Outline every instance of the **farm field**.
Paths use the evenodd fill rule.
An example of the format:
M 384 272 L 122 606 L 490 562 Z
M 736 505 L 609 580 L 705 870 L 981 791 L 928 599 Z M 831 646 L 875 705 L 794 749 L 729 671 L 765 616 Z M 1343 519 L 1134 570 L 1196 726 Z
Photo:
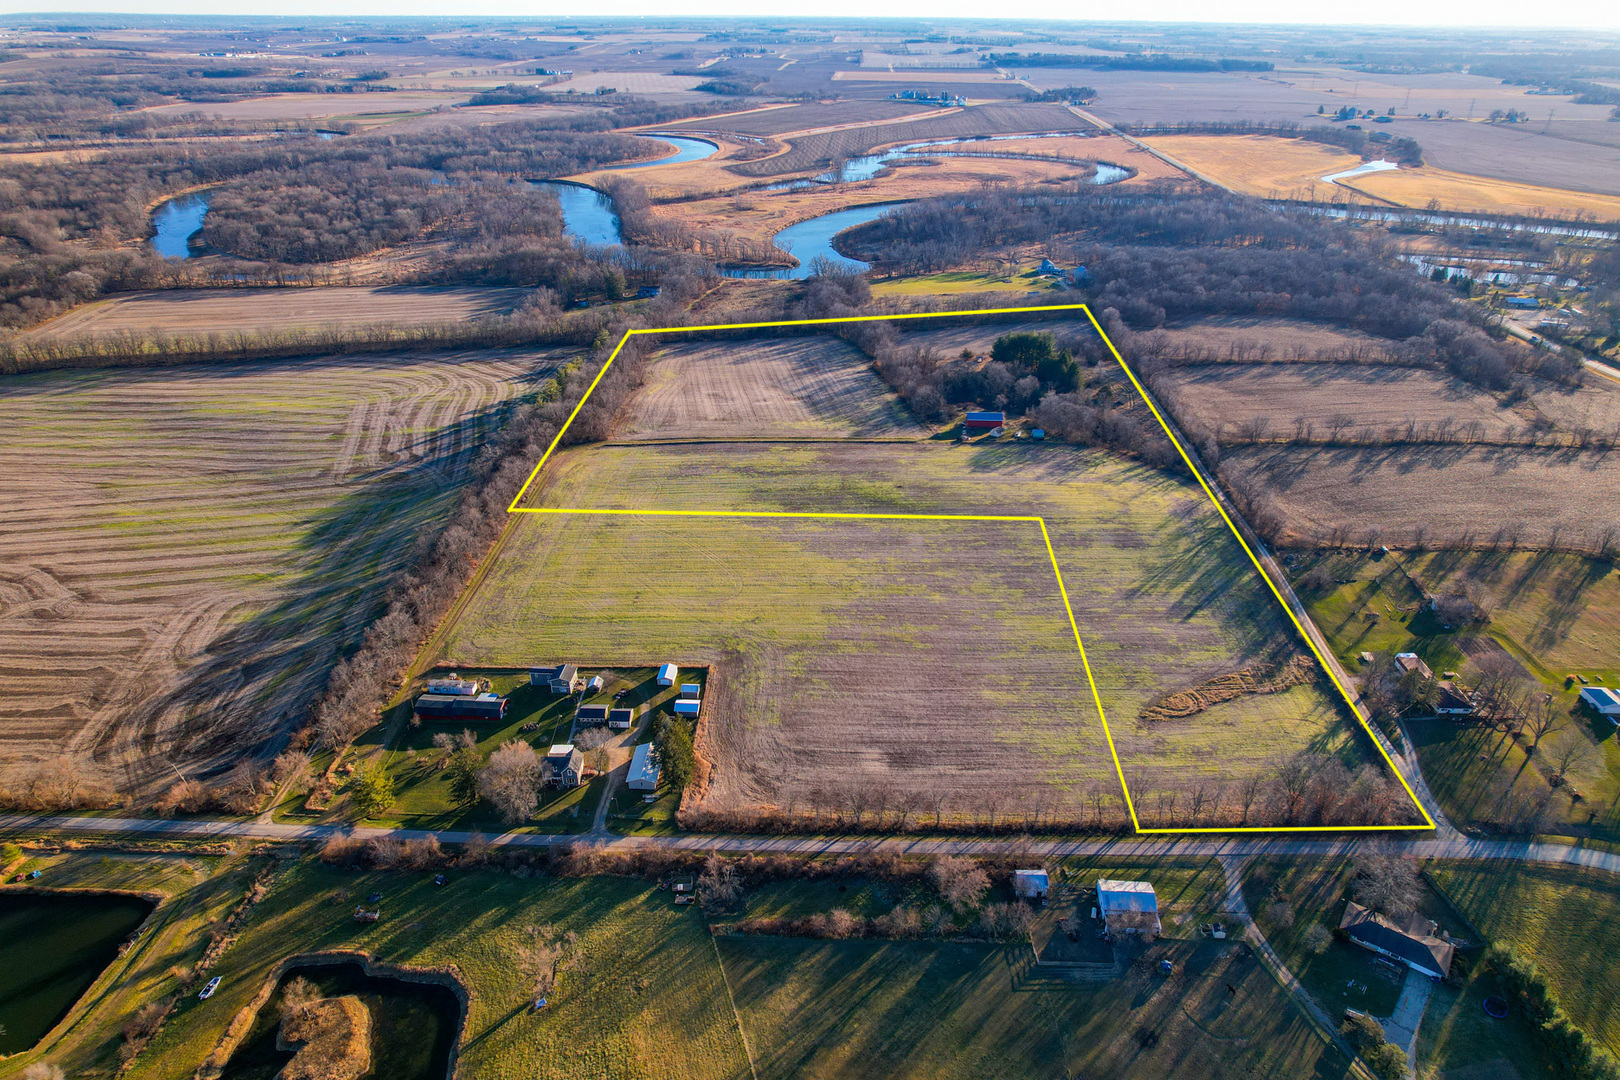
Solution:
M 807 337 L 777 340 L 675 344 L 664 350 L 647 368 L 647 379 L 615 431 L 616 439 L 794 437 L 920 438 L 929 434 L 873 371 L 869 360 L 853 346 L 839 340 Z
M 446 636 L 445 653 L 468 664 L 517 665 L 541 652 L 566 653 L 585 663 L 716 663 L 698 746 L 713 767 L 692 804 L 717 811 L 796 806 L 801 813 L 849 781 L 916 786 L 916 770 L 949 778 L 957 815 L 1006 806 L 1008 773 L 1039 775 L 1043 810 L 1075 817 L 1087 786 L 1110 783 L 1113 770 L 1039 531 L 1033 524 L 908 521 L 745 520 L 640 516 L 526 515 Z M 1320 686 L 1309 681 L 1284 693 L 1239 698 L 1184 720 L 1148 722 L 1136 714 L 1159 697 L 1294 649 L 1285 618 L 1196 488 L 1101 455 L 1062 447 L 922 445 L 605 446 L 554 455 L 525 505 L 624 509 L 1043 515 L 1140 811 L 1167 822 L 1179 816 L 1173 805 L 1142 801 L 1162 788 L 1265 772 L 1281 756 L 1307 747 L 1339 756 L 1352 768 L 1370 754 Z
M 1620 993 L 1613 984 L 1611 957 L 1616 946 L 1620 893 L 1612 876 L 1572 869 L 1509 864 L 1460 864 L 1432 863 L 1429 872 L 1444 894 L 1490 940 L 1504 942 L 1535 963 L 1548 980 L 1571 1019 L 1615 1053 L 1620 1053 Z
M 914 102 L 878 99 L 763 107 L 720 116 L 701 117 L 661 126 L 671 131 L 723 132 L 762 137 L 768 137 L 809 132 L 829 127 L 840 128 L 925 119 L 938 115 L 940 110 L 920 107 Z
M 351 328 L 386 323 L 416 324 L 459 321 L 509 314 L 528 294 L 528 290 L 511 288 L 448 288 L 395 286 L 176 290 L 122 294 L 81 306 L 30 331 L 43 337 L 124 333 L 157 334 L 221 334 L 302 328 Z
M 1369 427 L 1381 437 L 1393 430 L 1402 438 L 1473 430 L 1481 440 L 1496 442 L 1527 438 L 1536 412 L 1527 408 L 1522 413 L 1502 406 L 1494 396 L 1471 384 L 1431 371 L 1413 368 L 1324 363 L 1243 365 L 1225 363 L 1170 367 L 1155 385 L 1169 384 L 1168 403 L 1179 421 L 1197 433 L 1212 433 L 1221 427 L 1228 438 L 1259 417 L 1269 422 L 1268 439 L 1299 438 L 1302 424 L 1309 426 L 1308 439 L 1325 440 L 1336 431 L 1353 435 Z M 1613 423 L 1620 424 L 1620 395 L 1597 392 L 1614 407 Z
M 1570 217 L 1578 214 L 1604 221 L 1620 220 L 1620 194 L 1601 194 L 1473 175 L 1425 166 L 1417 169 L 1402 169 L 1362 175 L 1340 183 L 1361 193 L 1402 206 L 1421 208 L 1437 203 L 1440 210 L 1496 214 Z
M 1214 317 L 1184 321 L 1132 335 L 1133 346 L 1150 355 L 1194 363 L 1234 362 L 1247 364 L 1289 361 L 1331 362 L 1354 361 L 1372 362 L 1382 358 L 1394 344 L 1388 339 L 1336 326 L 1281 318 Z
M 1020 1077 L 1054 1075 L 1129 1077 L 1341 1077 L 1350 1075 L 1349 1062 L 1315 1032 L 1284 990 L 1239 942 L 1157 941 L 1122 977 L 1101 984 L 1069 983 L 1043 975 L 1030 964 L 1028 948 L 879 941 L 832 941 L 724 936 L 716 940 L 760 1079 Z M 1160 958 L 1172 960 L 1179 973 L 1167 980 L 1154 971 Z
M 282 872 L 214 973 L 223 979 L 218 993 L 205 1004 L 188 997 L 129 1074 L 135 1080 L 180 1080 L 191 1076 L 222 1036 L 228 1023 L 287 955 L 324 950 L 360 950 L 381 961 L 423 968 L 454 966 L 472 994 L 458 1064 L 459 1074 L 497 1080 L 605 1075 L 640 1078 L 667 1075 L 669 1060 L 681 1060 L 683 1075 L 706 1080 L 740 1080 L 750 1075 L 747 1054 L 727 996 L 716 954 L 698 909 L 674 908 L 652 882 L 629 878 L 541 879 L 489 870 L 454 870 L 447 888 L 432 885 L 433 871 L 357 873 L 304 862 Z M 579 966 L 561 973 L 547 1009 L 537 1013 L 517 956 L 529 940 L 530 926 L 578 935 Z M 373 890 L 383 893 L 381 921 L 370 925 L 354 923 L 349 912 Z
M 201 103 L 189 102 L 156 106 L 147 111 L 158 113 L 196 113 L 236 120 L 298 119 L 424 112 L 443 106 L 457 105 L 467 100 L 468 94 L 385 93 L 367 94 L 348 94 L 290 93 L 234 101 Z
M 6 675 L 0 718 L 6 762 L 14 766 L 60 749 L 94 756 L 111 783 L 130 789 L 174 775 L 170 762 L 223 763 L 303 715 L 338 647 L 364 625 L 418 534 L 445 515 L 478 450 L 509 402 L 550 364 L 547 354 L 530 351 L 72 373 L 8 377 L 0 401 L 0 422 L 9 434 L 0 450 L 0 668 Z
M 1273 497 L 1287 524 L 1284 543 L 1326 538 L 1340 526 L 1358 538 L 1377 528 L 1384 544 L 1409 547 L 1422 529 L 1429 543 L 1487 542 L 1499 532 L 1517 529 L 1524 544 L 1543 544 L 1556 527 L 1567 543 L 1581 537 L 1594 544 L 1610 526 L 1620 526 L 1620 480 L 1601 451 L 1534 450 L 1526 448 L 1400 446 L 1360 448 L 1242 448 L 1223 455 L 1222 472 L 1251 480 Z M 1503 506 L 1513 507 L 1512 521 L 1503 521 Z
M 1361 157 L 1324 144 L 1304 140 L 1261 136 L 1157 135 L 1144 140 L 1147 144 L 1241 194 L 1262 198 L 1281 198 L 1329 201 L 1346 193 L 1321 178 L 1359 166 Z

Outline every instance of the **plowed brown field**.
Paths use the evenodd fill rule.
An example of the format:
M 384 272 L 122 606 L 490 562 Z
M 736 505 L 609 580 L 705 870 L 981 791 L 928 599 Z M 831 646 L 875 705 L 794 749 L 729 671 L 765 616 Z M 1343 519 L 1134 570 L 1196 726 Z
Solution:
M 540 354 L 485 354 L 370 360 L 351 359 L 151 371 L 60 373 L 7 378 L 0 388 L 0 669 L 0 765 L 13 766 L 62 748 L 93 755 L 114 783 L 133 788 L 173 774 L 173 763 L 200 768 L 232 760 L 303 716 L 339 649 L 353 642 L 421 533 L 442 516 L 506 403 L 547 360 Z

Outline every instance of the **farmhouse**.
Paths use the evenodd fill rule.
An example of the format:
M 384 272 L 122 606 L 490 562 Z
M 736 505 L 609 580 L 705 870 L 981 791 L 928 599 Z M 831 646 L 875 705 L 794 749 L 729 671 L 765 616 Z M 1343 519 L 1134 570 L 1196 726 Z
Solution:
M 583 753 L 572 744 L 558 744 L 550 746 L 542 766 L 542 786 L 549 788 L 571 788 L 579 786 L 583 777 L 584 764 Z
M 652 757 L 652 743 L 642 743 L 636 747 L 630 764 L 627 785 L 631 790 L 650 792 L 656 789 L 660 775 L 660 767 Z
M 563 664 L 551 667 L 533 667 L 529 669 L 530 685 L 547 687 L 551 693 L 572 693 L 578 677 L 576 665 L 571 664 Z
M 1439 715 L 1462 717 L 1473 715 L 1475 706 L 1468 691 L 1450 681 L 1439 682 L 1440 696 L 1434 711 Z
M 1514 296 L 1504 298 L 1503 304 L 1510 308 L 1524 310 L 1536 310 L 1540 308 L 1540 301 L 1533 297 L 1522 297 Z
M 657 680 L 660 687 L 671 687 L 675 685 L 679 676 L 679 669 L 673 663 L 663 663 L 658 670 Z
M 964 421 L 964 430 L 969 431 L 989 431 L 1005 426 L 1005 414 L 1001 412 L 967 412 Z
M 1456 948 L 1452 943 L 1433 936 L 1435 924 L 1415 914 L 1404 927 L 1349 900 L 1339 928 L 1357 945 L 1404 964 L 1411 969 L 1436 979 L 1446 978 Z
M 1433 672 L 1421 658 L 1414 653 L 1407 652 L 1395 655 L 1395 665 L 1403 675 L 1416 670 L 1425 678 L 1433 678 Z
M 1020 898 L 1044 900 L 1048 895 L 1050 886 L 1048 874 L 1043 870 L 1031 869 L 1029 870 L 1014 870 L 1013 875 L 1013 883 L 1015 892 Z
M 605 705 L 581 705 L 576 712 L 576 722 L 582 725 L 593 725 L 607 723 L 609 716 L 609 707 Z
M 490 719 L 499 720 L 504 718 L 507 707 L 507 700 L 492 693 L 481 694 L 476 696 L 436 694 L 428 693 L 418 697 L 413 705 L 414 714 L 418 719 L 433 720 L 467 719 L 472 720 Z
M 701 703 L 699 699 L 681 699 L 673 703 L 673 712 L 678 716 L 695 718 L 699 716 Z
M 1099 879 L 1097 885 L 1098 909 L 1110 934 L 1140 934 L 1157 936 L 1162 930 L 1158 914 L 1156 894 L 1149 882 L 1108 879 Z
M 627 730 L 633 725 L 635 713 L 634 708 L 613 708 L 608 711 L 607 722 L 608 727 L 613 730 Z
M 435 695 L 474 696 L 478 694 L 482 688 L 480 683 L 474 680 L 462 680 L 451 674 L 449 678 L 430 679 L 427 684 L 427 693 Z
M 1605 687 L 1586 687 L 1580 692 L 1579 699 L 1581 703 L 1588 706 L 1600 715 L 1613 720 L 1620 726 L 1620 694 Z

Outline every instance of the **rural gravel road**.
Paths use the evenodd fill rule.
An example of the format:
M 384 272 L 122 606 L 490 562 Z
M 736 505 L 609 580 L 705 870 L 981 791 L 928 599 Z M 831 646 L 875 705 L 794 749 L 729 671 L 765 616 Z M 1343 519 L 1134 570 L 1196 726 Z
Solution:
M 1039 840 L 691 835 L 678 837 L 564 836 L 529 833 L 508 833 L 485 838 L 494 846 L 545 847 L 565 843 L 587 843 L 620 850 L 648 847 L 740 853 L 853 854 L 881 850 L 913 855 L 1025 853 L 1041 857 L 1113 855 L 1132 858 L 1298 856 L 1348 855 L 1373 845 L 1420 858 L 1491 861 L 1515 861 L 1572 866 L 1620 874 L 1620 853 L 1549 842 L 1477 839 L 1454 835 L 1418 840 L 1390 837 L 1308 840 L 1286 837 L 1138 839 L 1128 837 Z M 290 824 L 254 821 L 143 819 L 61 815 L 51 816 L 0 814 L 0 835 L 33 832 L 70 832 L 206 839 L 257 839 L 290 842 L 319 842 L 336 835 L 401 839 L 436 838 L 445 843 L 465 843 L 477 834 L 471 832 Z

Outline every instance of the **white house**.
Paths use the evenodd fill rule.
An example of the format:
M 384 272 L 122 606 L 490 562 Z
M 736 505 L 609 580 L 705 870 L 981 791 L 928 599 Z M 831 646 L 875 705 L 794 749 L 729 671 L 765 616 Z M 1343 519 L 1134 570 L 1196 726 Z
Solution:
M 675 686 L 679 676 L 678 667 L 671 663 L 665 663 L 659 666 L 657 678 L 659 687 L 670 687 Z
M 1620 726 L 1620 695 L 1613 690 L 1603 687 L 1587 687 L 1581 690 L 1579 697 L 1580 701 L 1601 715 L 1610 719 Z
M 1156 894 L 1149 882 L 1106 879 L 1098 879 L 1097 892 L 1099 912 L 1111 933 L 1137 933 L 1158 935 L 1162 929 L 1158 914 Z
M 650 792 L 655 790 L 658 784 L 660 773 L 659 765 L 651 757 L 652 743 L 643 743 L 636 746 L 630 766 L 627 785 L 632 790 Z

